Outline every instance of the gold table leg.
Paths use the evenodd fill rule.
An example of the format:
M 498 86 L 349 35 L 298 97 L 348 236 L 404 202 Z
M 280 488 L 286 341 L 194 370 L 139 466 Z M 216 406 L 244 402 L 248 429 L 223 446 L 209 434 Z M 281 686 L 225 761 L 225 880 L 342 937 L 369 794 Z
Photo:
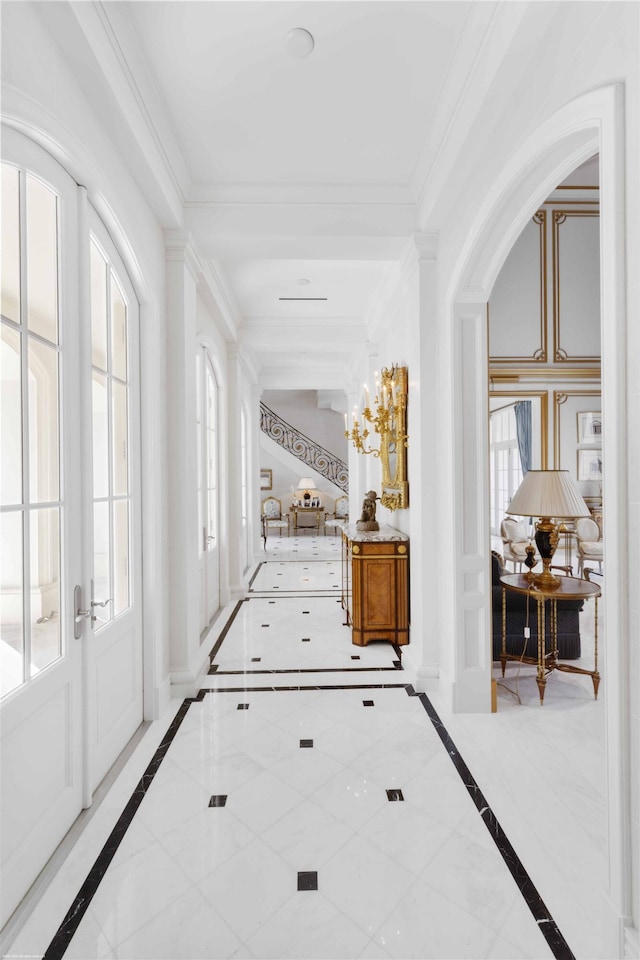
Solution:
M 503 585 L 502 592 L 502 635 L 501 660 L 502 677 L 504 678 L 506 666 L 506 589 Z
M 538 626 L 538 653 L 537 676 L 536 681 L 538 686 L 541 706 L 543 705 L 546 685 L 545 666 L 545 621 L 544 598 L 537 598 Z
M 594 690 L 594 699 L 597 699 L 600 680 L 600 675 L 598 671 L 598 598 L 596 595 L 595 600 L 595 616 L 594 639 L 594 671 L 592 675 L 592 678 Z

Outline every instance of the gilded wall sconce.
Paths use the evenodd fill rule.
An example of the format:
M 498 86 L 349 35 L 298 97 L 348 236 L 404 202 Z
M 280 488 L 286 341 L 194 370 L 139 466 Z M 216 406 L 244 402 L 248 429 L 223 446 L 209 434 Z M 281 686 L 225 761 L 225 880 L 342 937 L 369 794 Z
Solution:
M 381 370 L 380 380 L 376 377 L 376 387 L 372 407 L 369 403 L 369 391 L 365 385 L 365 403 L 360 420 L 354 410 L 352 430 L 345 429 L 345 436 L 352 441 L 357 451 L 366 455 L 371 454 L 380 458 L 382 466 L 382 491 L 380 502 L 390 510 L 408 508 L 407 451 L 408 444 L 407 421 L 408 379 L 407 368 L 395 366 Z M 373 432 L 379 436 L 379 446 L 374 446 L 369 425 L 373 426 Z

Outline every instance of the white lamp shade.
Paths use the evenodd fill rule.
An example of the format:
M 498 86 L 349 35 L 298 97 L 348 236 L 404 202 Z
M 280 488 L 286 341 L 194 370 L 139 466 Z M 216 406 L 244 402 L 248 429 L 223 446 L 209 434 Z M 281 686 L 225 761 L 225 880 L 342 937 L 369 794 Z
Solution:
M 507 508 L 507 513 L 520 516 L 555 518 L 572 518 L 591 515 L 586 503 L 566 470 L 529 470 Z
M 315 483 L 313 479 L 308 477 L 303 477 L 299 482 L 297 489 L 300 490 L 310 490 L 315 488 Z

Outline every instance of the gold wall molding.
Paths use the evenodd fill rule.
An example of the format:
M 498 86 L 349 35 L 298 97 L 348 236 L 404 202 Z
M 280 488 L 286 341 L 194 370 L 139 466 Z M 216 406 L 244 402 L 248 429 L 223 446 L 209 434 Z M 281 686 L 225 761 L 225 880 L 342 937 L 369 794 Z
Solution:
M 579 390 L 564 390 L 554 391 L 553 397 L 554 413 L 553 421 L 554 441 L 554 469 L 560 469 L 560 436 L 561 426 L 560 407 L 567 401 L 569 397 L 595 397 L 602 398 L 601 390 Z
M 600 366 L 578 367 L 562 367 L 549 366 L 533 369 L 531 367 L 518 366 L 511 368 L 490 368 L 489 373 L 490 384 L 498 386 L 507 383 L 520 383 L 559 380 L 599 380 L 601 376 Z
M 524 362 L 547 363 L 547 230 L 546 226 L 547 220 L 547 211 L 541 208 L 532 216 L 532 222 L 539 227 L 539 274 L 540 296 L 540 334 L 539 338 L 540 344 L 530 357 L 521 356 L 503 357 L 499 356 L 490 358 L 490 363 L 517 363 Z M 487 302 L 487 330 L 489 330 L 489 302 Z
M 548 463 L 548 424 L 549 420 L 548 411 L 548 397 L 549 391 L 545 390 L 535 391 L 497 391 L 490 389 L 489 398 L 499 398 L 510 399 L 516 402 L 521 399 L 529 399 L 536 398 L 540 400 L 540 424 L 541 428 L 540 435 L 540 461 L 541 469 L 547 469 Z
M 599 209 L 577 210 L 552 209 L 552 275 L 553 297 L 553 356 L 554 362 L 562 363 L 571 362 L 600 363 L 600 356 L 590 355 L 579 356 L 575 355 L 569 356 L 561 345 L 560 284 L 560 226 L 571 217 L 599 217 Z

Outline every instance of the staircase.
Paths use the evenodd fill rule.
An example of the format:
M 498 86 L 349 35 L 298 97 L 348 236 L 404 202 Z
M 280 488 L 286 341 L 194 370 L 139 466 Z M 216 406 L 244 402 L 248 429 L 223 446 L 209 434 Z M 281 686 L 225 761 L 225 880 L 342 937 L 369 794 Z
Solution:
M 261 430 L 269 437 L 307 466 L 331 482 L 344 492 L 348 494 L 348 467 L 346 463 L 307 437 L 283 419 L 261 402 L 260 407 L 260 422 Z

